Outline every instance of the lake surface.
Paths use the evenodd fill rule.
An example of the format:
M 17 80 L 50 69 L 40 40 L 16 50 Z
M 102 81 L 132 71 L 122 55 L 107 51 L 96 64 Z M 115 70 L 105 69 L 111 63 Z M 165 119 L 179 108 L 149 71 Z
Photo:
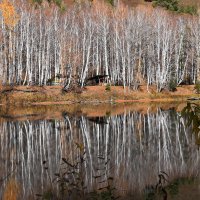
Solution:
M 121 199 L 165 199 L 165 190 L 167 193 L 167 199 L 200 199 L 200 186 L 199 182 L 200 168 L 200 153 L 198 147 L 197 137 L 193 132 L 193 126 L 188 126 L 186 116 L 182 116 L 181 111 L 185 105 L 159 105 L 157 102 L 156 105 L 132 104 L 125 105 L 121 104 L 116 106 L 115 105 L 79 106 L 75 109 L 73 105 L 66 107 L 44 107 L 27 108 L 19 110 L 13 108 L 7 109 L 1 108 L 0 131 L 0 199 L 37 199 L 36 194 L 42 194 L 50 188 L 54 188 L 55 193 L 58 192 L 58 184 L 55 180 L 58 175 L 69 179 L 69 168 L 80 160 L 84 157 L 84 161 L 80 165 L 83 173 L 78 178 L 82 180 L 84 187 L 84 192 L 89 193 L 93 191 L 103 191 L 108 189 L 101 189 L 108 185 L 114 188 L 115 195 Z M 154 193 L 157 191 L 156 185 L 164 190 L 164 194 L 159 194 L 157 198 Z M 80 172 L 80 168 L 74 170 Z M 34 112 L 38 109 L 42 111 Z

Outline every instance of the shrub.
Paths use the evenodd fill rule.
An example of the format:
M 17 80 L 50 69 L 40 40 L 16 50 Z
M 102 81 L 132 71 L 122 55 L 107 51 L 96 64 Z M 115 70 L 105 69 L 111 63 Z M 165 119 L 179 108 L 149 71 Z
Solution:
M 87 200 L 91 199 L 98 200 L 107 200 L 118 199 L 117 195 L 115 191 L 116 189 L 114 186 L 114 179 L 110 176 L 107 177 L 110 164 L 109 163 L 110 158 L 106 159 L 104 155 L 96 157 L 101 161 L 102 165 L 98 170 L 92 171 L 95 182 L 98 183 L 102 179 L 103 181 L 91 192 L 88 191 L 87 182 L 87 170 L 88 156 L 83 143 L 76 143 L 72 145 L 73 151 L 77 151 L 78 155 L 71 159 L 69 158 L 62 158 L 62 163 L 61 163 L 59 171 L 54 174 L 54 177 L 51 177 L 47 161 L 43 161 L 43 166 L 47 176 L 49 179 L 50 187 L 45 191 L 41 194 L 36 194 L 38 200 L 51 199 L 57 200 L 66 199 L 78 199 Z M 105 183 L 105 187 L 102 187 L 101 183 Z
M 177 89 L 176 90 L 177 85 L 176 81 L 172 79 L 172 81 L 171 79 L 168 86 L 168 90 L 172 92 L 176 91 Z
M 52 2 L 56 5 L 61 9 L 62 12 L 64 8 L 65 10 L 65 5 L 63 1 L 64 0 L 47 0 L 48 3 L 52 3 Z M 43 0 L 32 0 L 33 3 L 37 5 L 37 4 L 40 5 L 43 3 Z
M 106 91 L 111 91 L 111 87 L 110 84 L 107 84 L 105 88 Z
M 160 6 L 166 8 L 168 10 L 174 11 L 178 11 L 179 7 L 178 2 L 178 0 L 155 0 L 153 4 L 155 6 Z
M 200 94 L 200 82 L 199 81 L 197 82 L 196 83 L 194 87 L 195 92 L 198 94 Z
M 107 0 L 107 2 L 113 6 L 114 6 L 114 0 Z
M 186 13 L 192 15 L 197 15 L 198 11 L 196 6 L 183 6 L 181 7 L 180 7 L 178 12 L 181 13 Z
M 52 78 L 51 78 L 47 80 L 46 84 L 48 85 L 52 85 L 54 79 Z
M 166 8 L 167 10 L 174 11 L 180 13 L 186 13 L 192 15 L 197 15 L 197 7 L 195 6 L 183 6 L 179 5 L 179 0 L 154 0 L 153 2 L 153 6 L 158 6 Z

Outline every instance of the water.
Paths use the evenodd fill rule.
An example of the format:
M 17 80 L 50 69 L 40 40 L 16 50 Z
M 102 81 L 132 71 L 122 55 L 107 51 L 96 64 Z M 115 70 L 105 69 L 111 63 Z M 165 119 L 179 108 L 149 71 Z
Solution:
M 15 199 L 10 193 L 15 193 L 16 199 L 34 199 L 35 194 L 42 194 L 50 188 L 54 188 L 55 192 L 58 192 L 58 187 L 56 182 L 50 183 L 56 178 L 54 174 L 63 171 L 63 164 L 62 158 L 66 158 L 70 163 L 75 163 L 80 157 L 81 148 L 83 148 L 85 161 L 83 162 L 84 173 L 82 178 L 85 186 L 84 191 L 88 193 L 92 191 L 97 191 L 108 184 L 109 177 L 112 177 L 112 187 L 116 188 L 115 193 L 122 199 L 151 199 L 149 195 L 159 181 L 158 175 L 162 172 L 168 182 L 162 181 L 163 187 L 167 192 L 167 200 L 175 196 L 175 199 L 192 199 L 192 194 L 194 199 L 200 199 L 199 181 L 200 154 L 196 140 L 198 139 L 193 133 L 192 126 L 188 126 L 186 118 L 181 115 L 181 109 L 177 109 L 177 105 L 166 107 L 159 106 L 141 105 L 135 105 L 126 106 L 122 105 L 115 107 L 107 105 L 101 107 L 95 106 L 91 108 L 88 106 L 79 109 L 66 108 L 42 108 L 42 113 L 33 111 L 38 108 L 32 108 L 31 112 L 26 111 L 19 115 L 18 111 L 1 114 L 0 130 L 0 199 Z M 171 190 L 167 188 L 172 183 Z M 43 115 L 45 110 L 48 115 Z M 163 199 L 162 195 L 158 198 Z

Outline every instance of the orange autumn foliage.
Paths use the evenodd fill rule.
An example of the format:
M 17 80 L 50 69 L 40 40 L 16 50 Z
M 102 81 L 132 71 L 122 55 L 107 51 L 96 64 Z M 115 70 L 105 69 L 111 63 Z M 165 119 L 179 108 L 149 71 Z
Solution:
M 4 21 L 5 25 L 10 29 L 14 28 L 14 27 L 17 23 L 19 19 L 19 16 L 16 11 L 14 5 L 10 2 L 8 1 L 10 0 L 3 0 L 1 4 L 0 5 L 0 10 L 2 14 Z
M 6 186 L 3 196 L 3 200 L 15 200 L 19 199 L 20 192 L 20 188 L 18 184 L 15 179 L 11 178 L 6 185 Z

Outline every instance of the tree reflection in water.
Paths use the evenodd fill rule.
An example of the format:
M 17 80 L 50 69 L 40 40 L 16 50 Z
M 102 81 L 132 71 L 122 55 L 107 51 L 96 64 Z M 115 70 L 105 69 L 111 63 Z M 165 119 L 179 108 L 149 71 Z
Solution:
M 195 136 L 195 141 L 197 146 L 198 145 L 199 147 L 200 143 L 200 106 L 198 104 L 189 102 L 186 107 L 182 110 L 182 116 L 186 118 L 187 122 L 187 126 L 191 126 L 192 127 L 192 131 Z
M 193 138 L 190 133 L 194 128 L 194 121 L 191 122 L 189 114 L 192 110 L 188 107 L 182 111 L 187 115 L 187 120 L 174 110 L 163 111 L 160 109 L 153 113 L 127 112 L 121 115 L 91 119 L 84 116 L 78 117 L 65 114 L 63 120 L 50 120 L 2 121 L 0 125 L 0 162 L 2 163 L 0 169 L 0 177 L 4 177 L 15 169 L 15 170 L 2 184 L 0 188 L 0 195 L 3 196 L 6 185 L 10 178 L 16 179 L 22 189 L 21 199 L 27 199 L 31 194 L 40 193 L 49 186 L 49 179 L 45 171 L 43 163 L 44 159 L 48 164 L 48 169 L 50 177 L 55 177 L 54 174 L 58 172 L 63 158 L 67 158 L 70 163 L 74 163 L 79 153 L 78 149 L 73 147 L 75 143 L 82 144 L 87 156 L 85 166 L 85 181 L 88 192 L 104 186 L 102 182 L 93 177 L 100 175 L 98 169 L 102 167 L 101 157 L 110 162 L 105 165 L 106 171 L 103 178 L 113 177 L 115 186 L 121 197 L 131 193 L 135 195 L 143 192 L 145 188 L 156 183 L 159 172 L 164 170 L 169 176 L 169 181 L 181 177 L 197 177 L 199 173 L 200 162 L 199 157 L 199 153 L 197 149 Z

